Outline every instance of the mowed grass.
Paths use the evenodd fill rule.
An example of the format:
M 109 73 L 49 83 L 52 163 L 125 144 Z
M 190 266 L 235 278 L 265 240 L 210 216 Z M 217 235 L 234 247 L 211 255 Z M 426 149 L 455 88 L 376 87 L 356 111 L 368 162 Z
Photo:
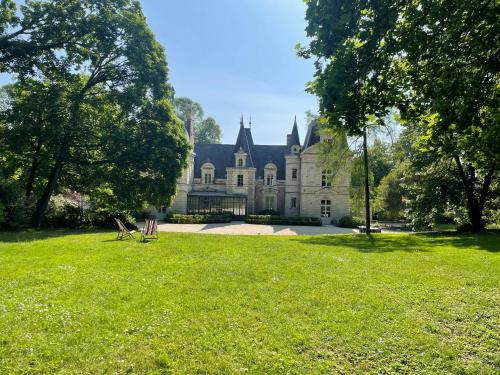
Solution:
M 311 374 L 318 373 L 499 373 L 500 311 L 500 232 L 482 235 L 375 235 L 371 238 L 361 235 L 302 237 L 227 236 L 161 233 L 159 240 L 143 244 L 136 241 L 114 241 L 114 233 L 83 233 L 64 231 L 0 233 L 0 374 L 72 373 L 191 373 Z

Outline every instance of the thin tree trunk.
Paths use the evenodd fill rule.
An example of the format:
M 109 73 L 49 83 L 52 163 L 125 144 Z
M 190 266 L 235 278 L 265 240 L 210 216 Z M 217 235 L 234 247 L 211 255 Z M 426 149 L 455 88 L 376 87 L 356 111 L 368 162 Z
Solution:
M 38 138 L 37 144 L 31 166 L 27 184 L 26 189 L 26 197 L 29 198 L 31 197 L 33 190 L 34 181 L 35 179 L 39 164 L 41 147 L 42 146 L 42 142 L 40 138 Z
M 484 205 L 491 181 L 492 173 L 488 175 L 484 180 L 481 202 L 476 195 L 474 184 L 469 178 L 466 173 L 460 160 L 459 156 L 454 156 L 454 159 L 457 166 L 462 183 L 464 187 L 467 199 L 467 212 L 472 231 L 482 231 L 486 228 L 482 219 Z
M 365 199 L 365 209 L 366 233 L 369 235 L 371 232 L 371 223 L 370 202 L 370 198 L 369 175 L 368 155 L 367 138 L 367 132 L 366 127 L 363 130 L 363 145 L 364 167 L 364 171 Z

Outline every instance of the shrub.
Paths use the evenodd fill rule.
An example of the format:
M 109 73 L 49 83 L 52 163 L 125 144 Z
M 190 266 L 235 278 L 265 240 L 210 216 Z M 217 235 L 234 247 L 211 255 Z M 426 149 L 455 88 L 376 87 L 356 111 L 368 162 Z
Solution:
M 275 225 L 292 225 L 315 226 L 320 226 L 323 224 L 319 218 L 309 217 L 290 217 L 284 216 L 262 215 L 250 215 L 245 219 L 246 223 L 252 224 Z
M 67 198 L 62 195 L 56 195 L 51 198 L 47 211 L 45 215 L 45 225 L 51 227 L 75 227 L 81 224 L 81 211 L 80 204 L 75 200 Z
M 276 216 L 280 216 L 280 213 L 272 209 L 267 209 L 262 211 L 261 211 L 257 214 L 260 215 L 267 215 Z
M 339 219 L 336 225 L 339 227 L 346 228 L 356 228 L 359 226 L 364 224 L 364 221 L 358 218 L 352 217 L 348 215 L 344 216 Z
M 29 227 L 31 218 L 33 214 L 35 205 L 33 199 L 27 199 L 24 191 L 17 181 L 9 180 L 0 180 L 0 229 L 19 229 Z
M 201 215 L 197 214 L 193 215 L 173 214 L 168 214 L 165 219 L 165 222 L 169 223 L 184 224 L 196 224 L 219 223 L 228 223 L 232 221 L 232 217 L 228 214 L 221 214 Z
M 136 230 L 138 229 L 135 223 L 135 219 L 129 212 L 110 209 L 108 208 L 91 208 L 84 211 L 84 222 L 85 224 L 93 227 L 109 229 L 115 229 L 117 225 L 115 219 L 116 218 L 120 219 L 127 227 L 127 228 Z

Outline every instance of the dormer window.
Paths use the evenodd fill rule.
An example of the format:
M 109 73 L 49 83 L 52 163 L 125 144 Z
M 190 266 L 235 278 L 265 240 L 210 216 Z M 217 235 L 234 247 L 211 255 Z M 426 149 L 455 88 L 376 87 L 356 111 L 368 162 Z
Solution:
M 273 163 L 269 163 L 265 166 L 264 171 L 265 184 L 268 186 L 271 186 L 275 184 L 277 173 L 277 168 L 275 164 Z
M 272 173 L 268 173 L 270 174 L 267 174 L 266 179 L 266 185 L 270 185 L 269 186 L 274 184 L 274 175 Z
M 235 155 L 235 166 L 239 168 L 242 168 L 246 167 L 247 153 L 241 148 L 240 148 L 237 153 L 233 154 Z
M 215 168 L 213 164 L 209 162 L 207 162 L 202 165 L 201 170 L 202 182 L 205 184 L 211 184 L 215 183 L 215 177 L 214 179 L 215 173 Z

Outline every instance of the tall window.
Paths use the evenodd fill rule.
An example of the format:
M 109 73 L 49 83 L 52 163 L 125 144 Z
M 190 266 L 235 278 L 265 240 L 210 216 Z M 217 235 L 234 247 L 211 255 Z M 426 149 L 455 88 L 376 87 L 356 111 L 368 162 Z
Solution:
M 292 180 L 296 180 L 297 178 L 297 172 L 298 172 L 297 168 L 293 168 L 292 171 Z
M 243 160 L 244 159 L 240 158 L 238 160 L 238 167 L 243 167 Z
M 243 175 L 238 175 L 237 178 L 237 186 L 243 186 Z
M 205 173 L 204 178 L 204 183 L 207 184 L 211 184 L 212 182 L 212 174 L 210 173 Z
M 274 183 L 274 175 L 272 173 L 268 173 L 270 174 L 267 174 L 266 183 L 266 185 L 273 185 Z
M 266 196 L 265 199 L 265 209 L 268 210 L 274 210 L 274 197 L 270 196 Z
M 331 216 L 331 201 L 329 200 L 321 200 L 321 217 L 326 218 L 330 218 Z
M 291 200 L 291 202 L 290 207 L 292 208 L 296 208 L 297 206 L 297 199 L 296 197 L 292 197 Z
M 323 169 L 322 172 L 322 187 L 331 187 L 332 185 L 332 177 L 333 175 L 331 170 L 327 169 Z

